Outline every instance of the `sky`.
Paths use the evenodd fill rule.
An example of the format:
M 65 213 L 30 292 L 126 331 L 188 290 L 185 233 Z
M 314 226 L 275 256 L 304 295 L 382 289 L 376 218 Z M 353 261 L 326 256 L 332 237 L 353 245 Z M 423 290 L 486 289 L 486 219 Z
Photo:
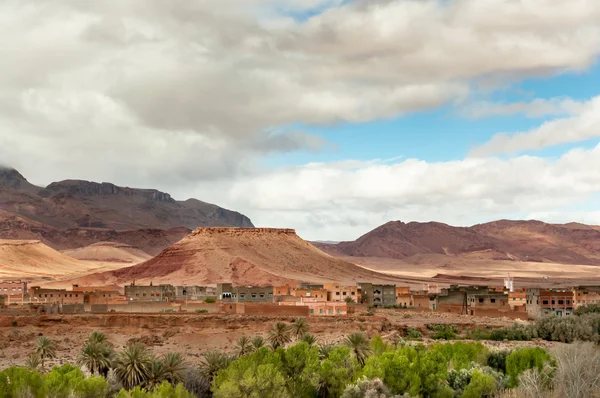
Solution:
M 351 240 L 388 221 L 435 221 L 464 226 L 505 218 L 600 224 L 600 3 L 596 0 L 345 0 L 129 0 L 106 0 L 102 2 L 3 0 L 0 11 L 0 164 L 16 168 L 38 186 L 65 179 L 82 179 L 165 191 L 182 200 L 193 197 L 247 214 L 257 226 L 295 228 L 301 237 L 313 240 Z

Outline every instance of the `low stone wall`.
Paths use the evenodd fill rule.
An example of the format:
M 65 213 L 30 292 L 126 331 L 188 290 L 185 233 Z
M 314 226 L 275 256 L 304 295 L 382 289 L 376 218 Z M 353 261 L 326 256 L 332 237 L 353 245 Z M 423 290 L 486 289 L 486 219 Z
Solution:
M 223 311 L 227 313 L 250 315 L 265 315 L 288 316 L 294 316 L 303 317 L 308 316 L 310 312 L 308 306 L 285 305 L 281 305 L 269 303 L 223 303 Z
M 487 317 L 496 318 L 500 318 L 507 317 L 505 318 L 515 319 L 528 320 L 528 315 L 526 312 L 508 311 L 504 311 L 493 309 L 484 309 L 472 308 L 471 312 L 473 316 Z

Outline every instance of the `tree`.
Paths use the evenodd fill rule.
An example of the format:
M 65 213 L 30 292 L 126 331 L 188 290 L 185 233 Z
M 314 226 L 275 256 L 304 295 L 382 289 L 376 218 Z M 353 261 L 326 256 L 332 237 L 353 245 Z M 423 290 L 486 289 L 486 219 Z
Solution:
M 292 334 L 296 339 L 296 340 L 300 339 L 302 335 L 303 335 L 309 331 L 309 326 L 306 322 L 305 318 L 298 318 L 290 325 L 290 330 Z
M 556 390 L 560 391 L 560 396 L 567 398 L 573 398 L 599 396 L 600 390 L 600 350 L 592 343 L 584 343 L 580 342 L 558 347 L 552 350 L 558 366 L 554 378 L 554 382 Z
M 328 358 L 328 357 L 332 350 L 336 348 L 337 347 L 335 344 L 326 342 L 319 345 L 319 356 L 321 360 Z
M 169 382 L 174 385 L 183 382 L 188 367 L 184 359 L 181 354 L 177 353 L 167 353 L 162 357 L 162 361 L 164 368 L 165 379 Z
M 256 351 L 265 346 L 265 340 L 260 336 L 256 336 L 252 339 L 251 343 L 253 352 L 254 351 Z
M 115 375 L 125 389 L 131 389 L 137 386 L 143 386 L 148 379 L 151 365 L 152 365 L 152 357 L 146 346 L 140 343 L 134 343 L 126 346 L 118 355 L 114 363 L 114 369 Z
M 317 340 L 315 336 L 313 334 L 309 333 L 304 333 L 301 338 L 300 341 L 306 342 L 307 344 L 311 346 L 315 344 Z
M 320 366 L 318 348 L 312 347 L 306 342 L 300 342 L 280 352 L 282 367 L 282 372 L 286 379 L 286 383 L 290 396 L 297 398 L 306 398 L 313 397 L 317 390 L 318 384 L 318 370 Z
M 227 355 L 218 351 L 209 351 L 203 355 L 199 368 L 202 375 L 211 381 L 214 377 L 219 371 L 228 367 L 231 362 L 231 358 Z
M 166 381 L 167 377 L 166 376 L 165 367 L 163 361 L 159 358 L 154 357 L 151 360 L 150 364 L 148 368 L 148 372 L 147 377 L 143 385 L 150 390 L 152 390 L 156 388 Z
M 376 378 L 370 380 L 364 377 L 347 387 L 341 397 L 342 398 L 384 398 L 391 397 L 391 394 L 381 379 Z
M 114 357 L 114 353 L 110 347 L 105 343 L 101 342 L 102 340 L 89 339 L 83 348 L 77 360 L 77 364 L 80 366 L 84 366 L 93 374 L 100 375 L 104 377 L 107 377 L 109 371 L 112 366 L 112 362 Z
M 357 332 L 346 337 L 344 344 L 351 349 L 360 365 L 364 367 L 365 360 L 369 355 L 371 353 L 371 349 L 369 344 L 369 340 L 363 333 Z
M 345 302 L 348 304 L 350 304 L 354 303 L 354 299 L 350 296 L 348 296 L 345 298 Z
M 485 374 L 480 370 L 476 370 L 472 373 L 472 377 L 470 382 L 465 389 L 462 398 L 484 398 L 493 397 L 497 391 L 495 378 L 491 376 L 486 374 Z
M 15 367 L 14 366 L 6 369 L 0 373 L 0 396 L 9 398 L 16 397 L 24 397 L 45 398 L 44 387 L 44 382 L 42 377 L 39 372 L 30 370 L 20 367 Z
M 354 381 L 357 374 L 360 368 L 356 359 L 352 356 L 350 348 L 343 346 L 332 348 L 326 359 L 322 361 L 318 372 L 319 378 L 319 392 L 322 397 L 340 397 L 344 391 L 347 385 Z
M 31 352 L 27 357 L 24 364 L 26 368 L 32 371 L 37 371 L 41 364 L 41 361 L 39 355 L 35 352 Z
M 93 331 L 90 335 L 86 342 L 89 343 L 108 344 L 108 342 L 106 336 L 103 332 L 97 331 Z
M 529 369 L 537 369 L 538 371 L 542 371 L 545 364 L 550 362 L 551 358 L 547 351 L 539 347 L 533 347 L 531 348 L 524 348 L 513 351 L 506 359 L 506 370 L 508 375 L 510 376 L 509 387 L 517 386 L 519 382 L 519 376 L 525 371 Z
M 237 340 L 236 344 L 237 356 L 243 356 L 251 352 L 252 350 L 251 342 L 250 341 L 246 336 L 242 336 Z
M 269 331 L 268 335 L 268 339 L 270 343 L 273 350 L 283 346 L 291 341 L 290 330 L 286 324 L 282 322 L 277 322 Z
M 52 359 L 56 357 L 56 345 L 53 341 L 46 337 L 40 337 L 35 348 L 35 352 L 38 356 L 41 362 L 41 366 L 42 372 L 45 368 L 45 359 Z

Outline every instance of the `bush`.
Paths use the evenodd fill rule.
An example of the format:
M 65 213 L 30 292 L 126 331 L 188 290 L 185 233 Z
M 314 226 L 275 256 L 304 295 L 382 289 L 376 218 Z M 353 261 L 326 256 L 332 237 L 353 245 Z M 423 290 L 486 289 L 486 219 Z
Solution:
M 496 351 L 491 351 L 487 359 L 487 365 L 491 368 L 500 372 L 506 373 L 506 358 L 510 355 L 511 351 L 505 350 L 500 350 Z
M 406 338 L 409 339 L 415 340 L 419 340 L 422 338 L 422 334 L 421 333 L 418 329 L 412 328 L 407 328 L 406 333 Z
M 467 387 L 464 389 L 464 393 L 462 395 L 463 398 L 469 398 L 492 397 L 496 392 L 497 388 L 496 384 L 496 380 L 490 375 L 485 374 L 480 370 L 477 369 L 473 371 L 471 380 Z
M 574 314 L 578 316 L 587 314 L 592 313 L 600 313 L 600 304 L 591 304 L 584 306 L 580 306 L 575 310 Z
M 509 386 L 512 387 L 517 386 L 519 382 L 519 376 L 528 369 L 536 369 L 541 372 L 546 364 L 551 362 L 551 358 L 548 352 L 543 349 L 538 347 L 532 348 L 524 348 L 513 351 L 506 359 L 506 372 L 508 376 L 510 376 Z
M 534 334 L 538 337 L 550 341 L 558 341 L 566 343 L 571 343 L 577 340 L 599 342 L 600 318 L 600 314 L 594 313 L 589 313 L 581 316 L 551 317 L 543 317 L 537 320 L 534 326 Z
M 196 309 L 195 312 L 198 313 L 208 313 L 208 310 L 204 309 Z
M 478 329 L 471 330 L 467 333 L 466 338 L 466 339 L 475 340 L 490 340 L 490 333 L 488 330 L 484 330 L 480 328 L 476 328 Z
M 164 309 L 159 312 L 163 313 L 171 313 L 176 312 L 172 309 Z
M 496 329 L 490 332 L 489 337 L 490 340 L 499 341 L 530 341 L 533 336 L 532 329 L 526 326 L 513 325 L 512 327 L 508 328 Z
M 432 336 L 433 339 L 440 340 L 451 340 L 455 339 L 458 332 L 457 326 L 453 325 L 428 325 L 427 328 L 435 332 Z
M 203 301 L 206 303 L 210 303 L 211 304 L 216 302 L 217 301 L 213 298 L 209 298 L 211 297 L 207 298 Z

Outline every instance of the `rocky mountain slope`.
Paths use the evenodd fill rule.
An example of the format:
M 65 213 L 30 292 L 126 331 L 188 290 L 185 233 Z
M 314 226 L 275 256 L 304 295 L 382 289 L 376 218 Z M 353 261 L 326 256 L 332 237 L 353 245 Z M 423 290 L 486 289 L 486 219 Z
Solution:
M 438 254 L 468 258 L 487 258 L 491 260 L 502 260 L 548 262 L 569 264 L 600 265 L 600 231 L 594 226 L 585 226 L 581 224 L 569 224 L 561 225 L 549 224 L 538 221 L 519 221 L 502 220 L 468 227 L 455 227 L 440 223 L 431 222 L 427 223 L 391 221 L 350 242 L 342 242 L 334 245 L 315 243 L 315 245 L 326 252 L 336 256 L 371 257 L 405 259 L 415 255 Z
M 70 257 L 80 260 L 85 261 L 106 262 L 125 263 L 130 265 L 140 263 L 148 260 L 153 257 L 145 252 L 139 249 L 126 244 L 115 242 L 99 242 L 88 246 L 64 251 L 62 253 Z
M 83 284 L 112 283 L 122 285 L 135 281 L 141 283 L 201 284 L 224 282 L 231 282 L 237 285 L 256 284 L 268 285 L 285 283 L 291 280 L 315 282 L 335 281 L 353 283 L 360 281 L 396 281 L 396 277 L 374 272 L 348 262 L 329 256 L 297 236 L 294 230 L 286 229 L 199 228 L 179 242 L 171 246 L 149 261 L 130 267 L 88 276 L 74 282 Z
M 34 221 L 59 229 L 72 228 L 102 228 L 120 231 L 136 229 L 167 229 L 181 227 L 192 229 L 202 226 L 254 227 L 249 218 L 240 213 L 194 199 L 179 202 L 166 193 L 151 189 L 137 189 L 117 186 L 110 183 L 100 183 L 77 180 L 68 180 L 52 183 L 45 188 L 33 186 L 15 169 L 0 168 L 0 209 L 22 216 Z

